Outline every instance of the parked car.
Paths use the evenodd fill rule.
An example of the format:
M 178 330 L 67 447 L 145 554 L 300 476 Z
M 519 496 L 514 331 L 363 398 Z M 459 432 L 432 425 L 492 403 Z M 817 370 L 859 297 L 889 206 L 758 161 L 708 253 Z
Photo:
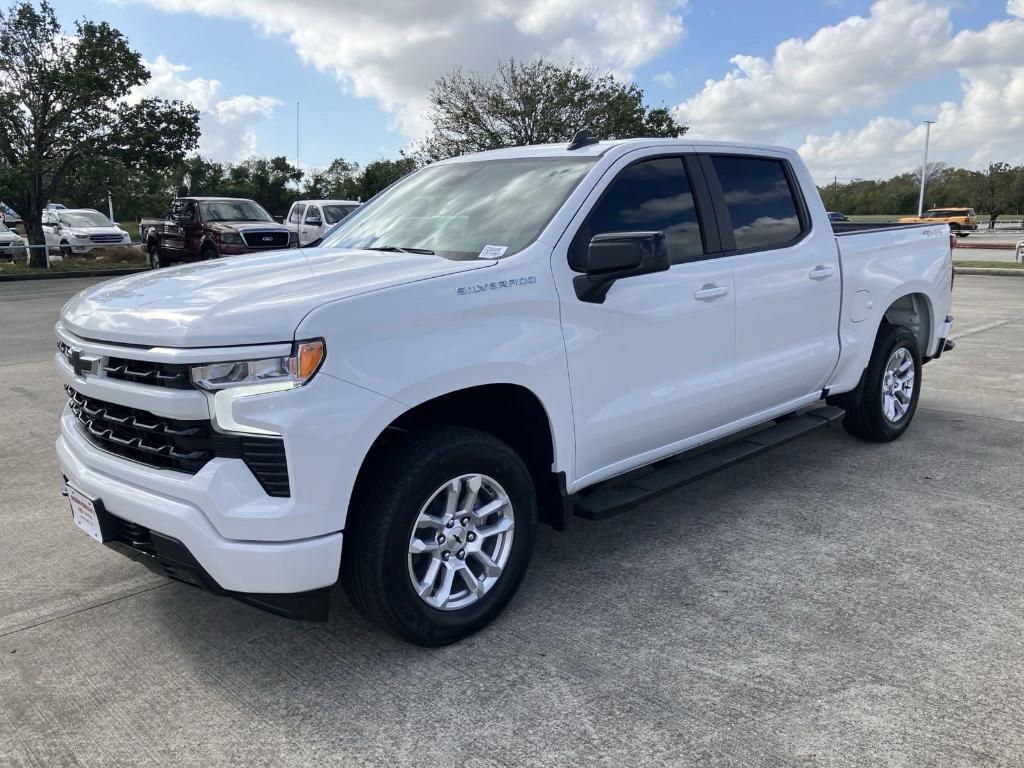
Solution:
M 299 247 L 308 248 L 319 247 L 323 242 L 329 236 L 344 224 L 344 220 L 342 220 L 325 229 L 321 236 L 302 245 Z
M 827 212 L 827 215 L 830 222 L 847 222 L 851 220 L 845 215 L 841 213 L 837 212 Z
M 130 235 L 104 215 L 94 209 L 48 208 L 42 212 L 42 225 L 46 244 L 51 252 L 59 252 L 63 258 L 85 254 L 95 249 L 121 245 L 127 245 L 131 243 Z
M 885 443 L 904 435 L 916 413 L 923 364 L 951 349 L 952 245 L 948 225 L 893 226 L 834 235 L 810 173 L 794 150 L 690 140 L 638 139 L 595 143 L 580 137 L 567 146 L 531 146 L 480 153 L 434 163 L 404 178 L 374 199 L 318 248 L 260 254 L 197 270 L 135 275 L 88 288 L 64 305 L 57 327 L 56 369 L 68 393 L 56 449 L 75 523 L 86 533 L 167 575 L 296 618 L 325 618 L 329 587 L 339 579 L 356 605 L 373 623 L 423 646 L 450 643 L 486 625 L 508 604 L 528 568 L 538 521 L 562 529 L 572 518 L 599 519 L 838 420 L 856 438 Z M 628 538 L 645 534 L 628 521 L 619 528 Z M 636 568 L 648 555 L 630 554 Z
M 27 244 L 26 240 L 10 229 L 4 222 L 0 222 L 0 258 L 12 261 L 19 259 L 25 259 L 28 254 Z
M 900 223 L 946 223 L 952 232 L 962 237 L 968 236 L 969 232 L 978 229 L 978 222 L 974 208 L 937 208 L 927 210 L 919 217 L 903 217 L 899 219 Z
M 361 202 L 348 200 L 304 200 L 293 203 L 285 220 L 285 224 L 290 231 L 297 233 L 300 245 L 305 245 L 314 240 L 321 238 L 327 229 L 339 222 L 360 207 Z
M 21 224 L 22 220 L 16 211 L 3 202 L 0 202 L 0 221 L 10 226 Z
M 141 219 L 140 231 L 152 268 L 165 267 L 177 262 L 190 262 L 213 259 L 223 256 L 246 254 L 298 246 L 298 238 L 285 227 L 275 222 L 272 216 L 256 202 L 248 199 L 209 197 L 185 197 L 174 200 L 166 217 L 162 219 Z

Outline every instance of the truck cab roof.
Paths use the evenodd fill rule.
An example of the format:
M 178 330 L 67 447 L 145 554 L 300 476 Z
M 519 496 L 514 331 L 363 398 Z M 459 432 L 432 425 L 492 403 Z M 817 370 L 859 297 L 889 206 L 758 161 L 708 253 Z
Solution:
M 664 138 L 640 138 L 604 140 L 574 149 L 569 149 L 570 144 L 566 142 L 548 144 L 540 144 L 498 149 L 468 154 L 440 161 L 435 164 L 443 164 L 489 160 L 552 157 L 601 157 L 612 154 L 618 155 L 633 149 L 652 147 L 676 148 L 680 151 L 691 151 L 697 148 L 713 151 L 717 148 L 734 152 L 739 149 L 755 152 L 768 152 L 795 155 L 794 150 L 779 146 L 763 144 L 709 141 L 685 138 L 672 139 Z

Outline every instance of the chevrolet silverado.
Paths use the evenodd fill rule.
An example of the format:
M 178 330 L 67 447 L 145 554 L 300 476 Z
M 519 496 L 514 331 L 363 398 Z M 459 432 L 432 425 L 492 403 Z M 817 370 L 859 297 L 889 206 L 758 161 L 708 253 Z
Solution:
M 88 288 L 64 305 L 58 324 L 55 366 L 68 394 L 56 447 L 74 522 L 88 535 L 176 579 L 295 618 L 324 619 L 329 587 L 339 580 L 358 609 L 380 626 L 413 643 L 439 645 L 458 640 L 493 620 L 511 599 L 528 567 L 538 522 L 561 528 L 574 518 L 600 519 L 807 433 L 839 422 L 858 439 L 883 443 L 900 438 L 915 418 L 924 364 L 951 348 L 951 239 L 948 225 L 831 225 L 809 173 L 795 151 L 772 147 L 684 140 L 642 139 L 597 142 L 579 134 L 572 143 L 497 150 L 440 161 L 413 173 L 365 205 L 318 247 L 207 261 L 117 279 Z

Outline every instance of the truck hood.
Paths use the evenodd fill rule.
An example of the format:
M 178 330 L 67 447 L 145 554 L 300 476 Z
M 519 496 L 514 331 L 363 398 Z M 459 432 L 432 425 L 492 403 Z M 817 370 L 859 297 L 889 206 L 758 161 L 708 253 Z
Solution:
M 64 328 L 84 338 L 145 346 L 196 347 L 270 343 L 290 340 L 303 317 L 313 309 L 328 302 L 420 280 L 482 268 L 496 263 L 492 260 L 453 261 L 438 256 L 329 248 L 295 249 L 206 261 L 142 273 L 98 284 L 79 293 L 64 306 L 60 318 Z

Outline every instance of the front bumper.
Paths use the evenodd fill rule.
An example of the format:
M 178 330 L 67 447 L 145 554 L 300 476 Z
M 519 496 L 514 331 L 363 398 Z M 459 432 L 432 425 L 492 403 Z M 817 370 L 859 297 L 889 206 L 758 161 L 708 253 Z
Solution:
M 184 582 L 220 596 L 231 597 L 279 615 L 298 620 L 324 621 L 328 616 L 329 588 L 325 587 L 300 593 L 288 594 L 234 592 L 223 588 L 202 566 L 182 542 L 117 517 L 106 510 L 101 501 L 96 500 L 95 510 L 105 544 L 128 557 L 141 563 L 158 575 Z
M 179 474 L 144 467 L 114 456 L 92 445 L 81 433 L 72 415 L 66 410 L 61 421 L 61 433 L 56 445 L 58 462 L 69 483 L 85 495 L 100 501 L 105 511 L 121 520 L 141 526 L 151 533 L 179 543 L 216 587 L 215 591 L 256 594 L 285 594 L 306 592 L 329 586 L 338 580 L 342 543 L 341 532 L 297 540 L 273 542 L 229 539 L 219 534 L 196 504 L 155 490 L 125 478 L 126 470 L 135 469 L 138 480 L 145 480 L 145 474 Z

